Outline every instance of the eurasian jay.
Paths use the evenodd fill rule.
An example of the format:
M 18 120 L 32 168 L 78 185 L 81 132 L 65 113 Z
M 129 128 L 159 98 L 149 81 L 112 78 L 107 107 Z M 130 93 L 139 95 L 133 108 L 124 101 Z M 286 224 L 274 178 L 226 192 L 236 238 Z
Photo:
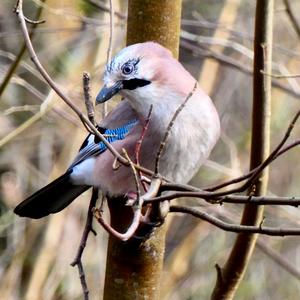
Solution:
M 104 86 L 96 98 L 96 103 L 103 103 L 118 93 L 125 98 L 99 124 L 99 131 L 108 136 L 107 139 L 120 154 L 123 147 L 134 162 L 136 145 L 140 139 L 151 105 L 152 111 L 148 129 L 143 140 L 139 156 L 140 165 L 153 171 L 158 148 L 165 134 L 168 125 L 175 112 L 193 89 L 196 81 L 172 55 L 170 51 L 155 42 L 146 42 L 129 46 L 120 51 L 107 65 L 104 77 Z M 132 170 L 127 166 L 121 165 L 117 170 L 112 167 L 115 160 L 114 156 L 98 138 L 91 134 L 86 138 L 73 162 L 64 174 L 26 199 L 17 206 L 14 211 L 17 215 L 37 219 L 62 210 L 83 192 L 93 186 L 98 187 L 105 194 L 112 196 L 123 195 L 135 191 L 135 185 Z M 194 175 L 207 158 L 219 137 L 220 127 L 218 114 L 210 98 L 198 86 L 177 117 L 172 127 L 160 160 L 160 174 L 172 181 L 179 183 L 187 183 Z

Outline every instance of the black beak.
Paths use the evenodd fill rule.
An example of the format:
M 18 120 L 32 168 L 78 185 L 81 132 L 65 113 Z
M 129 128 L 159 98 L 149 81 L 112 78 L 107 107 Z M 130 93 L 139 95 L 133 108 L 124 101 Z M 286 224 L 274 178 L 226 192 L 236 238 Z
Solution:
M 102 103 L 103 103 L 110 99 L 122 89 L 123 89 L 123 82 L 121 81 L 117 81 L 114 85 L 110 87 L 104 86 L 103 87 L 100 91 L 96 98 L 96 105 Z

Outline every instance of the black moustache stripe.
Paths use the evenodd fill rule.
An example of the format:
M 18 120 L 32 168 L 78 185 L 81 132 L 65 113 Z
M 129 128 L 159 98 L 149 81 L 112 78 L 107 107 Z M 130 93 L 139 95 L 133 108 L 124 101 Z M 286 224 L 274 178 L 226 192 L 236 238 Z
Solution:
M 147 85 L 151 83 L 152 82 L 144 79 L 133 78 L 135 79 L 125 80 L 122 81 L 123 85 L 123 89 L 133 90 L 139 87 L 142 87 Z

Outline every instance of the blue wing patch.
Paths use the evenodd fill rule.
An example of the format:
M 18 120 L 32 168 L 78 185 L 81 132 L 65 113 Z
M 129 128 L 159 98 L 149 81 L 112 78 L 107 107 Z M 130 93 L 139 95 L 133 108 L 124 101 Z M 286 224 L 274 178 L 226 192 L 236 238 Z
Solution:
M 94 135 L 90 134 L 86 138 L 81 147 L 78 154 L 69 168 L 70 169 L 84 160 L 90 157 L 99 155 L 107 149 L 106 145 L 101 141 Z M 120 127 L 113 129 L 101 128 L 97 128 L 105 137 L 108 142 L 112 143 L 119 140 L 123 140 L 130 130 L 139 122 L 135 119 L 130 121 L 126 124 Z
M 127 134 L 137 122 L 137 120 L 133 120 L 129 122 L 121 127 L 113 129 L 106 129 L 103 133 L 105 136 L 106 140 L 110 143 L 112 143 L 119 140 L 123 140 Z M 98 146 L 101 153 L 102 152 L 107 148 L 105 144 L 99 140 L 98 139 L 96 136 L 94 139 L 94 143 L 99 145 Z

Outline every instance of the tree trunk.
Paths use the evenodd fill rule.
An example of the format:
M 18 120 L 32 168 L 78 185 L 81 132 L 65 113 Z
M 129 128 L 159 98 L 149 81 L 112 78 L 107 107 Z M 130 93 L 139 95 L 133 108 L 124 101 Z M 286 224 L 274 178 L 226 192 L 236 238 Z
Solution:
M 132 239 L 126 242 L 123 242 L 111 236 L 109 238 L 107 254 L 106 272 L 104 292 L 104 300 L 120 299 L 125 300 L 144 299 L 159 300 L 159 290 L 161 274 L 163 266 L 164 251 L 165 247 L 165 227 L 154 228 L 150 237 L 144 240 Z M 181 0 L 166 1 L 168 0 L 157 0 L 148 1 L 142 0 L 129 0 L 128 9 L 127 45 L 148 41 L 154 41 L 159 43 L 171 50 L 174 56 L 178 57 L 180 26 L 181 8 Z M 125 232 L 132 219 L 132 213 L 131 208 L 125 206 L 125 200 L 121 198 L 109 199 L 109 204 L 111 216 L 111 226 L 121 232 Z

